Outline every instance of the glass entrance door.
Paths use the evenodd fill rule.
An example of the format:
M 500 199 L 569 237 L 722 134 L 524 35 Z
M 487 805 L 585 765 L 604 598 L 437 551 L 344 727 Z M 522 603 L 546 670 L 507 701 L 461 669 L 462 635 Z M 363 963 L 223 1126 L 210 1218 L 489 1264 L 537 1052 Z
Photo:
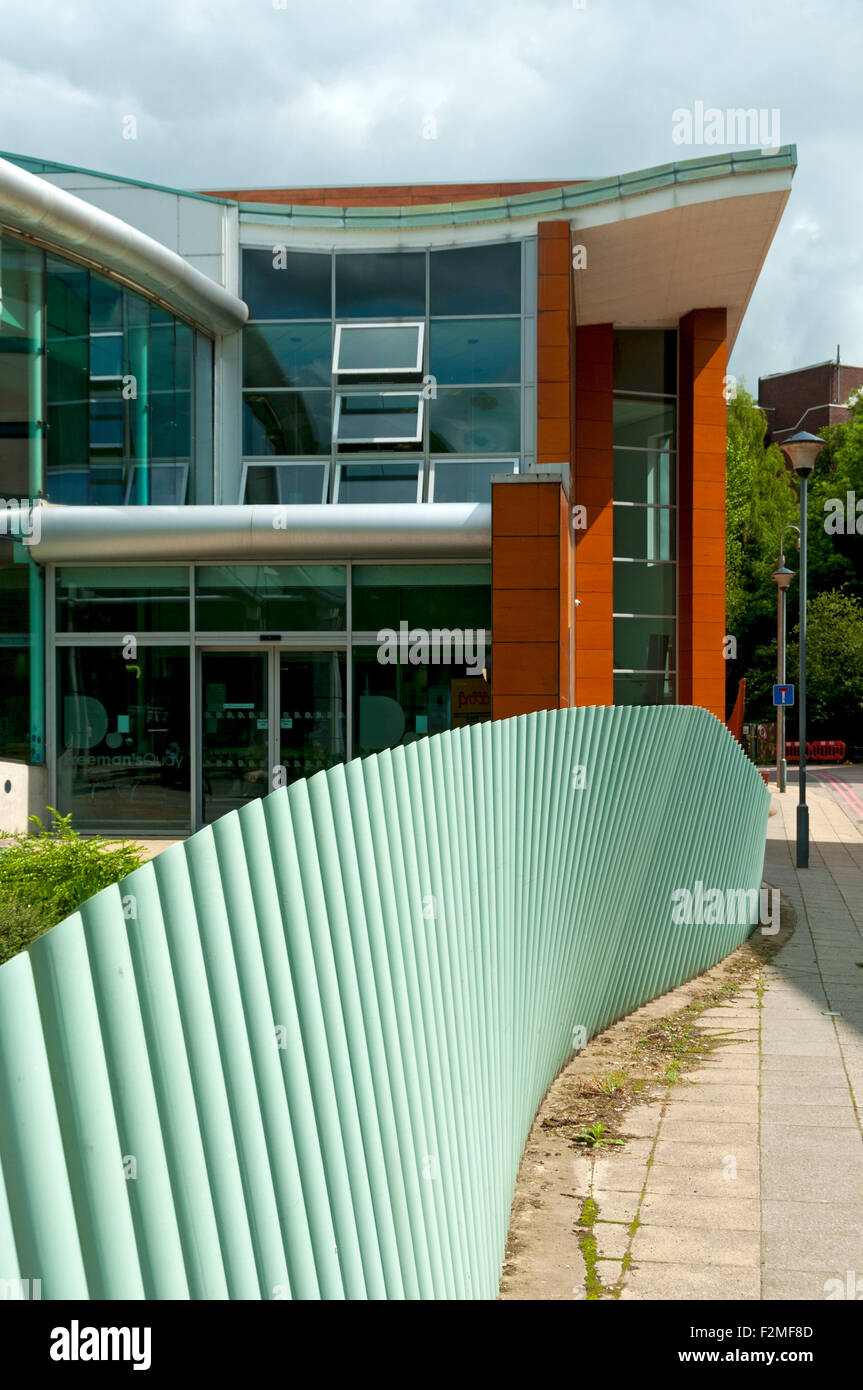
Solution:
M 279 764 L 284 770 L 285 785 L 346 760 L 347 704 L 345 653 L 333 651 L 301 652 L 283 649 L 278 654 L 278 732 Z
M 203 822 L 209 823 L 271 790 L 269 655 L 267 651 L 204 651 L 201 657 L 201 765 Z
M 259 650 L 203 650 L 200 659 L 200 723 L 201 821 L 206 824 L 271 791 L 344 761 L 347 755 L 347 671 L 344 651 L 298 651 L 274 646 Z

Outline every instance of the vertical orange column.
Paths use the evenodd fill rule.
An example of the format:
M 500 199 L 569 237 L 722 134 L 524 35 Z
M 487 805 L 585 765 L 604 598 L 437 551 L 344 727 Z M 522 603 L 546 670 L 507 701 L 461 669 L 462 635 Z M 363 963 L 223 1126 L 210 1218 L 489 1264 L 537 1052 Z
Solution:
M 572 409 L 571 334 L 572 311 L 570 229 L 568 222 L 545 222 L 538 225 L 537 372 L 537 463 L 569 463 L 571 458 L 571 413 Z
M 726 405 L 723 392 L 727 368 L 726 313 L 725 308 L 693 310 L 680 321 L 679 344 L 678 651 L 678 703 L 703 706 L 725 720 L 725 664 L 722 647 L 725 634 L 725 551 Z
M 574 612 L 575 672 L 575 703 L 579 705 L 609 705 L 613 703 L 613 328 L 612 324 L 578 327 L 575 331 L 575 452 L 571 505 L 585 508 L 585 527 L 575 530 L 575 597 L 580 601 Z
M 540 481 L 536 475 L 523 475 L 492 485 L 492 718 L 499 719 L 543 709 L 553 709 L 568 704 L 569 630 L 565 617 L 568 607 L 568 503 L 559 481 Z

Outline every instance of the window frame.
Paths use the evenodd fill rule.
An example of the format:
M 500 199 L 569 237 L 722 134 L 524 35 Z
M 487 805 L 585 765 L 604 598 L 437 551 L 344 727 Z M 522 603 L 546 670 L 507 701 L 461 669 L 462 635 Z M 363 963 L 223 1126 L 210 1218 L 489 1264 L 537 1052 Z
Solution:
M 414 464 L 417 470 L 417 487 L 414 502 L 421 502 L 424 476 L 424 461 L 421 455 L 406 455 L 403 459 L 389 458 L 379 460 L 370 460 L 366 458 L 353 458 L 349 455 L 343 455 L 337 459 L 333 480 L 333 505 L 411 505 L 407 503 L 389 502 L 384 501 L 361 504 L 340 502 L 339 495 L 343 467 L 364 467 L 368 468 Z
M 421 451 L 423 443 L 424 415 L 425 398 L 421 389 L 400 390 L 360 391 L 347 388 L 334 391 L 335 399 L 333 409 L 332 440 L 337 449 L 355 445 L 365 446 L 376 445 L 414 445 Z M 385 397 L 414 397 L 417 402 L 417 413 L 416 432 L 412 435 L 382 435 L 344 439 L 339 437 L 339 428 L 341 423 L 343 398 L 363 395 Z
M 425 320 L 410 319 L 403 321 L 371 321 L 356 323 L 348 321 L 335 321 L 332 366 L 333 377 L 398 376 L 422 374 L 425 340 Z M 339 365 L 343 331 L 372 330 L 386 330 L 395 328 L 417 329 L 417 337 L 415 362 L 413 366 L 403 364 L 391 366 L 357 367 L 343 367 Z

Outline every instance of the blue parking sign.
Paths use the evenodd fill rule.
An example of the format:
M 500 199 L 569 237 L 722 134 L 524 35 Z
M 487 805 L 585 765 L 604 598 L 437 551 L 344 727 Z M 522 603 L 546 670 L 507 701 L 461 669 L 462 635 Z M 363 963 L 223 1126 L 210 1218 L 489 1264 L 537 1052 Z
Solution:
M 794 685 L 784 684 L 774 684 L 773 689 L 773 702 L 774 706 L 794 706 L 794 699 L 795 689 Z

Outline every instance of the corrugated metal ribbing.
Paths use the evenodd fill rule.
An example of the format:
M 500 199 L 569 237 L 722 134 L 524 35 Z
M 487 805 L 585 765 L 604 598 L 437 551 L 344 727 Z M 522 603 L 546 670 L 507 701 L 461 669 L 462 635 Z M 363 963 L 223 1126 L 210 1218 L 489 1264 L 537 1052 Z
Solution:
M 42 1279 L 42 1298 L 494 1298 L 519 1159 L 537 1105 L 583 1028 L 585 1037 L 719 960 L 749 935 L 749 924 L 678 925 L 671 919 L 674 889 L 754 890 L 759 888 L 770 794 L 722 725 L 702 709 L 682 708 L 586 708 L 544 713 L 445 733 L 323 773 L 230 814 L 98 895 L 0 970 L 0 1279 Z

